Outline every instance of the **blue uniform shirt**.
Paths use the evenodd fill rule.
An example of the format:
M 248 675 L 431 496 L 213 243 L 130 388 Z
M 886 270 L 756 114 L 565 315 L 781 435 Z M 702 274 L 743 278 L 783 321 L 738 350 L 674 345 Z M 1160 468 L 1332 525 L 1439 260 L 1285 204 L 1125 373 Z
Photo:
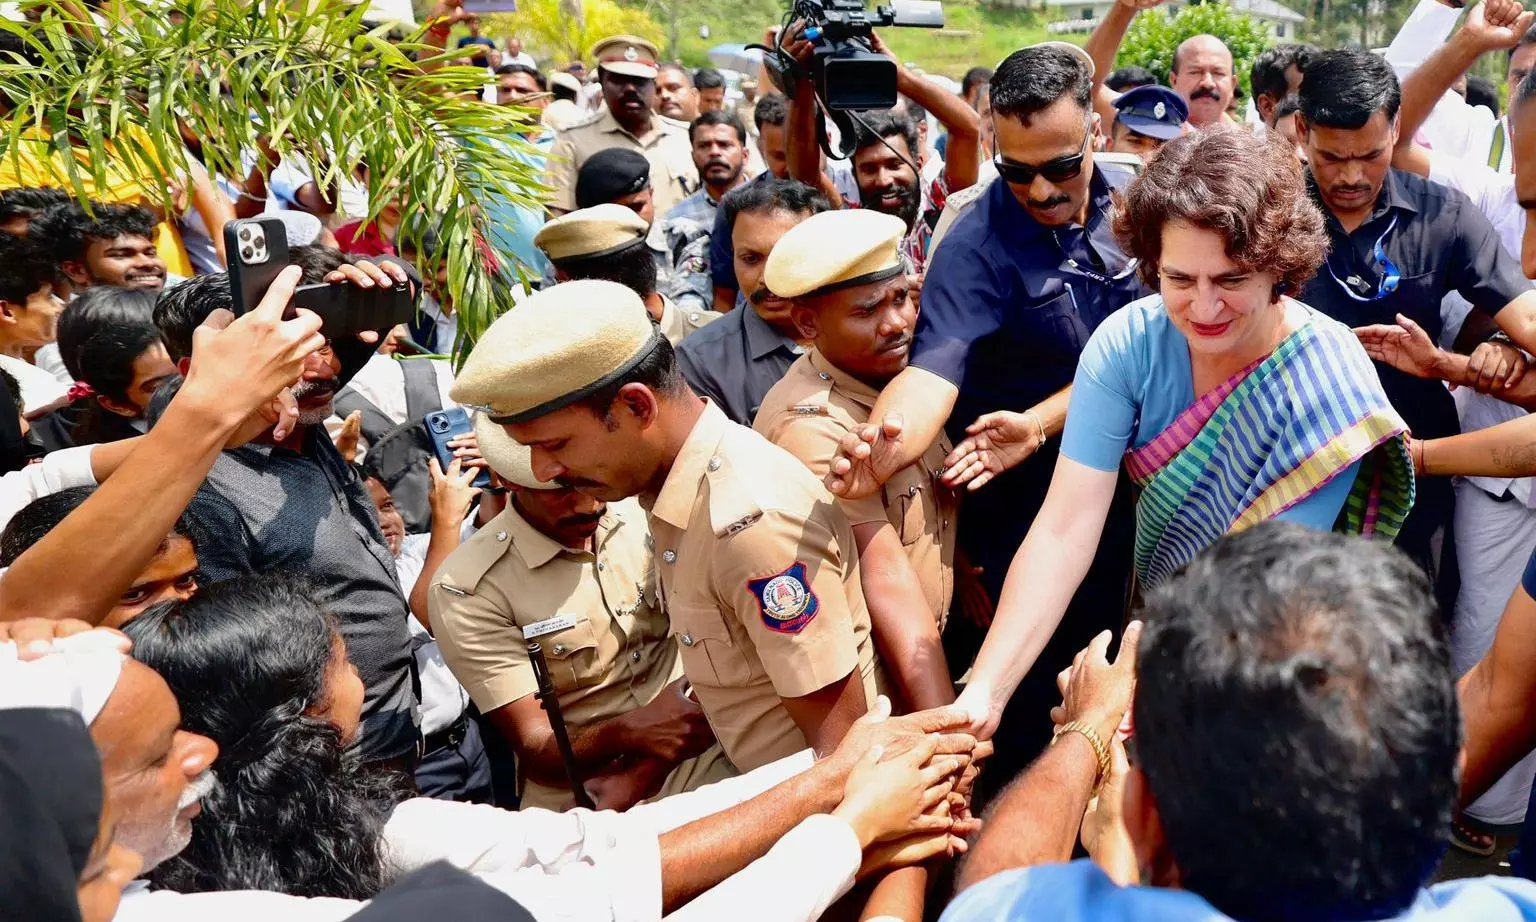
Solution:
M 1006 181 L 994 180 L 970 211 L 960 217 L 932 256 L 923 287 L 910 363 L 952 381 L 961 391 L 950 421 L 952 435 L 984 413 L 1003 409 L 1022 411 L 1072 383 L 1080 353 L 1093 331 L 1115 310 L 1149 293 L 1113 239 L 1110 228 L 1111 191 L 1130 182 L 1131 172 L 1116 165 L 1095 166 L 1090 188 L 1091 201 L 1087 225 L 1050 228 L 1038 224 L 1014 197 Z

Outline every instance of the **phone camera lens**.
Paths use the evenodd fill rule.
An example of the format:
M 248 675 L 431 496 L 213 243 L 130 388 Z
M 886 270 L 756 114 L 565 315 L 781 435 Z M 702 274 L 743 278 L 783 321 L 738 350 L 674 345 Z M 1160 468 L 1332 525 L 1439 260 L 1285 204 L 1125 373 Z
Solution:
M 253 257 L 253 250 L 249 245 L 241 248 L 241 256 L 248 261 Z
M 449 428 L 447 420 L 440 418 L 438 418 L 433 420 L 433 425 L 436 430 L 440 432 L 446 432 Z
M 250 228 L 247 226 L 241 228 L 239 232 L 239 239 L 242 241 L 249 241 L 251 234 Z

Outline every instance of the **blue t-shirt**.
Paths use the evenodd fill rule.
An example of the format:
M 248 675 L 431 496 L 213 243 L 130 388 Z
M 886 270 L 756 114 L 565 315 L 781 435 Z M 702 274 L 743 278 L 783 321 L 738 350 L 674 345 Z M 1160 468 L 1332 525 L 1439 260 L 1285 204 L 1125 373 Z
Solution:
M 939 922 L 1126 922 L 1231 922 L 1199 895 L 1186 891 L 1149 887 L 1119 887 L 1095 865 L 1086 859 L 1067 864 L 1045 865 L 999 873 L 963 891 L 946 909 Z M 1536 883 L 1517 878 L 1487 877 L 1452 881 L 1421 890 L 1417 899 L 1407 910 L 1391 918 L 1419 922 L 1533 922 L 1536 918 Z
M 1139 448 L 1156 438 L 1196 401 L 1188 342 L 1169 318 L 1160 296 L 1155 295 L 1135 301 L 1106 319 L 1090 337 L 1078 364 L 1061 447 L 1062 454 L 1085 466 L 1107 472 L 1117 471 L 1128 450 Z M 1313 494 L 1276 517 L 1320 530 L 1331 530 L 1356 478 L 1359 460 Z M 1297 302 L 1287 301 L 1288 318 L 1296 325 L 1313 322 L 1331 322 Z

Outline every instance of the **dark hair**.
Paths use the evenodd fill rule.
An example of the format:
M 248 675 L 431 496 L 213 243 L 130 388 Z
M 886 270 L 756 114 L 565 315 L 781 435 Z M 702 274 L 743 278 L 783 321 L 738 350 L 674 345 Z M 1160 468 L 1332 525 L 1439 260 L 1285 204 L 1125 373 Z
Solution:
M 18 417 L 24 413 L 25 407 L 19 383 L 13 374 L 6 369 L 0 368 L 0 380 L 8 389 L 15 412 Z
M 159 332 L 154 322 L 155 293 L 114 286 L 92 286 L 79 294 L 63 311 L 58 320 L 57 342 L 64 365 L 74 379 L 88 383 L 97 394 L 121 401 L 125 400 L 134 375 L 133 365 L 140 355 L 159 342 Z
M 154 320 L 172 361 L 177 362 L 191 355 L 194 331 L 215 309 L 232 309 L 233 300 L 226 271 L 198 275 L 160 292 L 154 307 Z M 328 273 L 350 260 L 336 248 L 315 244 L 295 246 L 290 251 L 290 264 L 301 266 L 301 284 L 320 284 Z
M 1467 75 L 1466 99 L 1467 105 L 1482 106 L 1487 108 L 1497 117 L 1500 113 L 1500 105 L 1498 91 L 1493 81 L 1486 77 L 1478 75 Z
M 550 91 L 554 100 L 564 100 L 574 102 L 577 100 L 577 93 L 568 87 L 557 84 L 550 84 Z
M 186 893 L 252 889 L 309 897 L 370 898 L 390 882 L 382 830 L 402 791 L 397 777 L 365 768 L 356 750 L 345 746 L 335 725 L 310 713 L 323 704 L 337 640 L 332 622 L 314 603 L 309 588 L 294 578 L 272 573 L 211 584 L 187 602 L 157 605 L 122 626 L 133 641 L 133 656 L 163 676 L 181 705 L 183 729 L 213 738 L 221 751 L 211 770 L 220 783 L 204 802 L 188 848 L 150 873 L 154 886 Z
M 1299 90 L 1302 116 L 1308 124 L 1349 130 L 1361 128 L 1378 111 L 1383 112 L 1389 121 L 1396 117 L 1401 99 L 1399 83 L 1393 69 L 1382 57 L 1362 49 L 1337 49 L 1318 53 L 1309 62 Z
M 1167 222 L 1178 220 L 1216 233 L 1226 241 L 1226 254 L 1243 267 L 1275 273 L 1279 293 L 1294 292 L 1320 268 L 1328 243 L 1323 218 L 1307 189 L 1305 177 L 1290 142 L 1273 132 L 1260 136 L 1239 127 L 1197 132 L 1169 141 L 1128 186 L 1113 215 L 1113 231 L 1126 253 L 1140 260 L 1138 271 L 1148 287 L 1158 288 L 1163 230 Z
M 38 497 L 15 513 L 0 533 L 0 567 L 11 567 L 28 550 L 40 541 L 86 501 L 98 489 L 95 485 L 68 488 Z M 172 533 L 192 540 L 189 521 L 184 514 L 172 526 Z
M 690 87 L 694 86 L 692 73 L 684 66 L 674 61 L 661 62 L 657 67 L 658 77 L 662 71 L 670 71 L 679 74 L 685 83 Z
M 734 228 L 734 223 L 739 214 L 775 211 L 782 211 L 810 216 L 829 210 L 831 206 L 820 192 L 808 185 L 793 179 L 780 179 L 772 176 L 740 186 L 726 195 L 720 205 L 727 227 Z
M 579 258 L 553 261 L 556 268 L 574 279 L 594 279 L 616 282 L 629 288 L 643 299 L 657 292 L 658 276 L 656 260 L 650 249 L 642 238 L 625 249 L 618 252 L 591 258 Z
M 1290 94 L 1287 72 L 1292 65 L 1304 74 L 1317 48 L 1308 44 L 1282 43 L 1266 49 L 1255 56 L 1250 68 L 1250 85 L 1255 96 L 1268 95 L 1278 101 Z
M 30 218 L 49 208 L 68 203 L 72 200 L 67 193 L 57 188 L 33 188 L 23 187 L 0 191 L 0 222 L 7 222 L 19 217 Z
M 726 85 L 725 79 L 719 71 L 712 68 L 701 68 L 692 74 L 692 82 L 695 88 L 700 90 L 722 88 Z
M 1536 44 L 1536 26 L 1532 26 L 1520 39 L 1515 46 L 1506 51 L 1506 59 L 1512 59 L 1513 55 L 1519 48 L 1534 44 Z
M 24 305 L 28 298 L 55 282 L 58 276 L 56 265 L 42 245 L 31 237 L 21 238 L 0 232 L 0 300 L 13 304 Z
M 520 63 L 507 63 L 495 69 L 495 76 L 500 76 L 516 74 L 525 74 L 531 76 L 535 81 L 539 91 L 548 91 L 549 85 L 544 75 L 534 67 Z
M 1222 539 L 1148 596 L 1138 657 L 1134 718 L 1139 758 L 1183 887 L 1235 920 L 1339 920 L 1395 917 L 1411 904 L 1443 856 L 1456 800 L 1460 725 L 1454 677 L 1432 589 L 1419 567 L 1387 543 L 1317 531 L 1272 521 Z
M 1527 75 L 1514 90 L 1514 95 L 1509 101 L 1510 110 L 1513 110 L 1517 104 L 1525 102 L 1536 96 L 1536 74 L 1536 69 Z
M 1151 71 L 1146 68 L 1138 66 L 1126 66 L 1113 71 L 1104 81 L 1106 87 L 1116 92 L 1123 92 L 1137 87 L 1151 85 L 1159 85 L 1160 81 Z
M 783 95 L 775 92 L 770 92 L 760 97 L 755 104 L 753 115 L 755 127 L 760 131 L 765 124 L 777 126 L 782 126 L 786 124 L 788 116 L 787 100 Z
M 675 350 L 669 341 L 657 331 L 654 336 L 655 344 L 649 353 L 631 370 L 605 386 L 583 398 L 575 404 L 586 409 L 605 423 L 610 430 L 616 429 L 612 409 L 620 390 L 630 383 L 640 383 L 664 398 L 676 397 L 689 392 L 689 386 L 677 365 Z
M 993 79 L 994 72 L 991 68 L 977 66 L 969 69 L 964 75 L 961 82 L 961 95 L 964 96 L 971 92 L 977 85 L 989 83 Z
M 11 567 L 30 548 L 36 544 L 95 492 L 96 486 L 78 486 L 38 497 L 16 512 L 0 533 L 0 567 Z
M 696 128 L 726 125 L 734 129 L 742 146 L 747 143 L 747 131 L 738 116 L 734 113 L 723 109 L 701 113 L 689 126 L 690 143 L 694 140 L 694 133 Z
M 1301 108 L 1301 101 L 1299 96 L 1294 93 L 1285 97 L 1275 104 L 1272 114 L 1272 118 L 1276 120 L 1299 112 Z
M 1027 123 L 1032 116 L 1054 104 L 1061 98 L 1070 96 L 1079 108 L 1088 112 L 1092 85 L 1091 68 L 1075 54 L 1059 47 L 1033 46 L 1012 52 L 998 67 L 990 83 L 990 96 L 994 117 L 1011 117 Z
M 110 241 L 123 236 L 135 236 L 154 241 L 156 222 L 151 212 L 139 206 L 92 202 L 89 215 L 81 205 L 71 201 L 47 209 L 36 216 L 29 230 L 29 235 L 37 235 L 40 244 L 50 248 L 54 259 L 58 262 L 82 260 L 91 240 Z
M 862 113 L 862 122 L 856 123 L 856 151 L 879 145 L 883 148 L 882 139 L 900 137 L 906 141 L 910 158 L 915 160 L 920 155 L 917 125 L 908 115 L 891 110 L 874 110 Z
M 901 99 L 904 105 L 904 110 L 907 118 L 913 122 L 915 126 L 920 126 L 926 123 L 929 116 L 929 110 L 915 99 L 909 96 L 902 96 Z

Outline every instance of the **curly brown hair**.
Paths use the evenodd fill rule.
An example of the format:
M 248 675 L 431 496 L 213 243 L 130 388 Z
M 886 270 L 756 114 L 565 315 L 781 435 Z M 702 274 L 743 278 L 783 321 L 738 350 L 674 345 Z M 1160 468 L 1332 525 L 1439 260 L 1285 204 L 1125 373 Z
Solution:
M 1329 244 L 1322 215 L 1311 196 L 1292 144 L 1274 131 L 1260 136 L 1245 128 L 1230 127 L 1197 131 L 1166 143 L 1119 199 L 1113 217 L 1113 231 L 1125 253 L 1140 260 L 1139 275 L 1150 288 L 1158 289 L 1163 227 L 1175 219 L 1219 234 L 1227 241 L 1226 254 L 1245 269 L 1269 272 L 1278 276 L 1276 294 L 1295 292 L 1321 267 Z

